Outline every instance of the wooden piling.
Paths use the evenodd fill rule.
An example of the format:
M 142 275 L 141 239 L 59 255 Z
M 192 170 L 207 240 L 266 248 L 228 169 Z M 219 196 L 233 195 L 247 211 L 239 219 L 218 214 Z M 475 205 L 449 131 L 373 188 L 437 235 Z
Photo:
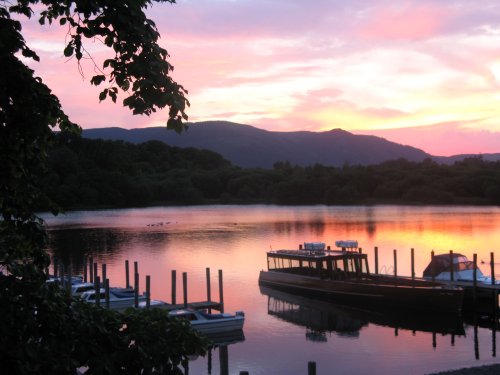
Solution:
M 450 264 L 450 281 L 454 281 L 454 269 L 453 254 L 453 250 L 450 250 L 449 252 L 450 260 L 449 258 Z
M 150 275 L 146 275 L 146 308 L 149 308 L 150 306 L 151 301 L 150 284 Z
M 211 287 L 210 272 L 210 268 L 207 267 L 206 270 L 206 274 L 207 292 L 207 301 L 210 302 L 211 302 Z
M 139 275 L 138 273 L 134 273 L 134 305 L 137 309 L 139 305 Z
M 435 266 L 433 261 L 434 259 L 434 252 L 432 249 L 431 254 L 431 269 L 432 281 L 435 281 Z
M 96 263 L 94 263 L 93 266 L 94 279 L 96 279 L 98 275 L 98 264 Z
M 375 274 L 378 274 L 379 273 L 378 260 L 378 248 L 376 245 L 374 249 L 375 266 Z
M 83 280 L 85 283 L 88 282 L 88 274 L 87 265 L 88 259 L 86 255 L 85 254 L 83 261 Z
M 358 249 L 359 254 L 362 254 L 363 252 L 362 248 L 360 246 Z
M 54 257 L 53 260 L 53 270 L 54 278 L 57 278 L 58 276 L 58 269 L 59 263 L 57 257 Z
M 139 273 L 138 270 L 138 262 L 136 261 L 134 261 L 134 274 L 137 273 L 137 274 Z
M 316 375 L 316 362 L 311 361 L 309 362 L 308 363 L 308 375 Z
M 126 284 L 126 288 L 129 288 L 130 286 L 129 268 L 129 260 L 125 260 L 125 274 Z
M 100 278 L 101 277 L 97 276 L 93 279 L 95 280 L 94 286 L 95 292 L 95 302 L 96 306 L 100 307 Z
M 397 250 L 395 249 L 393 250 L 394 258 L 394 277 L 397 277 Z
M 495 285 L 495 276 L 494 259 L 494 254 L 492 251 L 490 254 L 490 259 L 491 277 L 491 284 L 494 285 Z
M 477 254 L 473 254 L 473 300 L 474 304 L 476 303 L 477 289 Z
M 105 281 L 105 303 L 106 309 L 109 309 L 110 307 L 110 294 L 109 279 L 104 279 Z
M 413 281 L 415 278 L 415 270 L 414 253 L 414 248 L 411 248 L 411 277 Z
M 64 266 L 62 262 L 60 263 L 59 264 L 59 283 L 61 287 L 64 287 Z
M 175 305 L 176 303 L 176 270 L 172 270 L 171 275 L 171 301 L 172 305 Z
M 187 288 L 187 273 L 185 272 L 182 273 L 183 283 L 183 300 L 184 308 L 187 308 L 188 306 Z
M 91 257 L 90 256 L 88 265 L 89 267 L 89 271 L 90 283 L 94 283 L 94 279 L 93 266 L 93 257 Z
M 107 266 L 106 264 L 102 264 L 102 279 L 104 283 L 105 281 L 106 279 L 107 281 Z
M 70 263 L 68 267 L 67 285 L 66 286 L 69 295 L 71 298 L 72 290 L 72 264 Z
M 222 313 L 224 312 L 224 308 L 223 289 L 223 274 L 221 269 L 218 270 L 219 283 L 219 287 L 220 305 L 220 312 Z

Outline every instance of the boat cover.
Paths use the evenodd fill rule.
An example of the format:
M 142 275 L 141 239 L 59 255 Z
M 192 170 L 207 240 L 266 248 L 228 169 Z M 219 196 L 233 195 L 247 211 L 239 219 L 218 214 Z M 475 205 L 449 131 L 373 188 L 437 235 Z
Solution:
M 444 272 L 450 272 L 450 254 L 440 254 L 434 256 L 433 259 L 425 269 L 423 273 L 423 277 L 435 277 Z M 453 253 L 453 262 L 454 266 L 453 268 L 454 272 L 456 272 L 468 269 L 473 269 L 473 262 L 468 260 L 464 255 L 457 253 Z

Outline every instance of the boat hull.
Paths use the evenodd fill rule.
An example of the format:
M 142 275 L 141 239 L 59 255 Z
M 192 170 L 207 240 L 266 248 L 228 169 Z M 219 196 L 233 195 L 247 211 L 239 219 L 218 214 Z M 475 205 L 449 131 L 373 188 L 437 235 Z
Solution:
M 261 271 L 259 277 L 259 284 L 281 290 L 296 292 L 309 296 L 318 297 L 338 302 L 344 301 L 353 304 L 399 308 L 417 310 L 451 312 L 456 313 L 462 310 L 463 290 L 459 288 L 429 287 L 420 286 L 416 287 L 409 285 L 392 285 L 386 282 L 379 282 L 367 279 L 349 280 L 342 280 L 322 279 L 317 277 L 273 271 Z

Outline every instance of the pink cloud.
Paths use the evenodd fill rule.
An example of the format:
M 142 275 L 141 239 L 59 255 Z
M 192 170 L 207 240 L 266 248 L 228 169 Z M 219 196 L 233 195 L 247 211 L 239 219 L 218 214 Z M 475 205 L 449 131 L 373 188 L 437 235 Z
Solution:
M 446 22 L 453 17 L 452 12 L 441 5 L 435 4 L 424 4 L 405 1 L 406 2 L 393 2 L 392 6 L 376 8 L 369 14 L 369 18 L 365 24 L 361 26 L 359 33 L 360 37 L 368 39 L 397 40 L 400 41 L 425 39 L 433 37 L 445 28 Z
M 475 154 L 498 153 L 500 150 L 500 132 L 491 131 L 484 129 L 471 127 L 477 122 L 478 124 L 481 120 L 465 122 L 454 122 L 442 123 L 428 126 L 380 130 L 365 130 L 353 131 L 353 133 L 379 136 L 398 143 L 413 146 L 421 149 L 433 155 L 440 156 L 448 156 L 460 154 Z

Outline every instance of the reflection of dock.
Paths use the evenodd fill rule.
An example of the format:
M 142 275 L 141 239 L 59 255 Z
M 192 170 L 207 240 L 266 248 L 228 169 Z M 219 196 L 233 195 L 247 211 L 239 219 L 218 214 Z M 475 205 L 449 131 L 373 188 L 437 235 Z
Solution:
M 360 320 L 351 317 L 339 310 L 336 305 L 321 301 L 311 300 L 305 297 L 295 295 L 265 287 L 260 286 L 261 293 L 268 296 L 268 313 L 282 320 L 303 326 L 312 331 L 321 332 L 335 332 L 352 336 L 357 336 L 361 328 L 367 325 L 366 319 Z
M 432 347 L 437 348 L 437 336 L 450 336 L 450 345 L 455 345 L 455 337 L 465 335 L 464 323 L 460 315 L 449 314 L 423 313 L 415 314 L 408 310 L 366 309 L 351 306 L 339 305 L 323 300 L 313 299 L 305 296 L 293 294 L 261 286 L 260 290 L 262 294 L 268 296 L 268 313 L 280 319 L 306 328 L 306 339 L 317 342 L 323 342 L 327 341 L 326 332 L 336 332 L 338 336 L 358 337 L 360 329 L 370 323 L 383 326 L 394 328 L 394 335 L 398 336 L 400 329 L 416 332 L 432 333 Z M 499 327 L 498 315 L 488 315 L 470 314 L 465 317 L 466 324 L 473 327 L 475 359 L 479 359 L 479 327 L 491 330 L 491 356 L 496 358 L 496 334 Z
M 339 305 L 319 299 L 313 299 L 300 295 L 292 294 L 261 286 L 260 289 L 261 293 L 268 296 L 268 313 L 281 319 L 317 332 L 335 332 L 341 336 L 358 337 L 360 329 L 370 323 L 400 329 L 433 333 L 459 335 L 465 335 L 463 324 L 460 315 L 456 314 L 419 313 L 415 314 L 410 311 L 402 309 L 365 309 L 344 305 Z

